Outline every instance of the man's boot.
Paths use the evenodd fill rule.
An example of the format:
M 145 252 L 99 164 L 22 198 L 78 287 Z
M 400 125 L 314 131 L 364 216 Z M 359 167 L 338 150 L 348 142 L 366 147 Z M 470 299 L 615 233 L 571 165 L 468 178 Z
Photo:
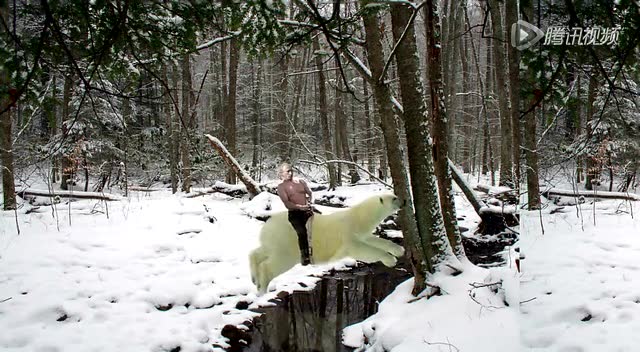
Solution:
M 301 251 L 301 262 L 303 266 L 305 266 L 311 264 L 311 259 L 310 250 L 308 249 L 304 249 L 302 250 Z

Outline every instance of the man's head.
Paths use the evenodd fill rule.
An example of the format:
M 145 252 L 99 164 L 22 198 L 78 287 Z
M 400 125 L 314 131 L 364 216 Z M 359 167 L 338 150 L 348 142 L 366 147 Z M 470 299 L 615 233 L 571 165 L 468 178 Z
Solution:
M 285 162 L 284 164 L 283 162 L 279 168 L 279 173 L 280 179 L 285 180 L 292 180 L 293 175 L 293 171 L 292 167 L 289 163 Z

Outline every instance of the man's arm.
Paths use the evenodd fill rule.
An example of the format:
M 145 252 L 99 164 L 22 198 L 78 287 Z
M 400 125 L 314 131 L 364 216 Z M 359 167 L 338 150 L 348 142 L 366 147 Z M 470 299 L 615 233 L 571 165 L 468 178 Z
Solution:
M 311 205 L 312 203 L 312 192 L 305 181 L 304 180 L 300 180 L 301 183 L 303 184 L 305 192 L 308 197 L 307 196 L 308 202 L 308 204 Z

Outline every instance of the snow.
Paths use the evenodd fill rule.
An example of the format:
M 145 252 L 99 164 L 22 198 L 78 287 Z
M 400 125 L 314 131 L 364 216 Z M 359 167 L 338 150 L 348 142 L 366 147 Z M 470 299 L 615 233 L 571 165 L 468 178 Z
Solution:
M 351 258 L 325 265 L 297 266 L 271 282 L 271 292 L 259 297 L 249 275 L 247 253 L 257 246 L 261 222 L 252 218 L 285 209 L 276 196 L 264 192 L 250 201 L 215 193 L 192 198 L 162 190 L 154 192 L 131 192 L 129 197 L 110 202 L 84 199 L 37 207 L 22 202 L 20 210 L 0 213 L 0 351 L 168 351 L 180 346 L 181 351 L 220 351 L 228 345 L 220 330 L 227 324 L 238 325 L 258 315 L 250 309 L 269 304 L 278 290 L 310 290 L 321 274 L 331 269 L 346 270 L 356 262 Z M 542 212 L 521 211 L 520 242 L 522 274 L 515 271 L 516 247 L 504 251 L 509 263 L 505 267 L 479 268 L 463 260 L 463 272 L 456 276 L 437 273 L 429 281 L 442 288 L 442 295 L 428 298 L 411 296 L 412 280 L 406 281 L 381 303 L 377 314 L 344 330 L 344 342 L 363 351 L 635 351 L 640 339 L 636 332 L 640 327 L 640 265 L 637 260 L 640 250 L 640 222 L 635 215 L 638 202 L 587 199 L 582 205 L 561 208 L 548 204 Z M 345 204 L 352 205 L 374 193 L 388 192 L 385 186 L 373 184 L 339 188 L 330 194 L 346 197 Z M 456 204 L 461 226 L 474 229 L 479 219 L 468 202 L 457 194 Z M 235 308 L 239 302 L 248 302 L 250 310 Z M 320 206 L 322 213 L 342 210 Z M 327 191 L 314 192 L 314 198 L 321 198 Z
M 640 338 L 636 332 L 640 327 L 640 266 L 637 261 L 640 254 L 640 219 L 636 216 L 632 217 L 630 205 L 637 208 L 638 203 L 608 200 L 600 202 L 583 204 L 579 208 L 567 206 L 554 215 L 543 214 L 544 235 L 543 234 L 538 212 L 524 213 L 522 217 L 522 234 L 521 245 L 525 258 L 522 262 L 521 295 L 524 302 L 521 307 L 521 326 L 523 345 L 530 350 L 561 351 L 637 351 Z

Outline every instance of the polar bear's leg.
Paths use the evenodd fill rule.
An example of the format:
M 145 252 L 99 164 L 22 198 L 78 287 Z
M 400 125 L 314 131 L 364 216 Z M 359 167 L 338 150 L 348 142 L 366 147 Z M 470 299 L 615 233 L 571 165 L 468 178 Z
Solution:
M 294 259 L 292 260 L 289 258 L 296 258 L 285 255 L 282 251 L 281 253 L 272 253 L 272 255 L 264 261 L 262 263 L 259 268 L 260 276 L 260 281 L 258 284 L 258 290 L 265 293 L 268 288 L 269 283 L 277 276 L 283 273 L 293 267 L 298 262 Z
M 391 241 L 374 236 L 370 235 L 360 240 L 374 247 L 378 248 L 395 256 L 399 257 L 403 255 L 405 251 L 403 247 L 392 242 Z
M 257 287 L 260 280 L 260 269 L 259 269 L 262 264 L 266 259 L 266 257 L 264 253 L 264 249 L 261 247 L 254 249 L 250 254 L 250 268 L 252 281 Z
M 359 241 L 353 241 L 346 247 L 344 251 L 345 255 L 364 262 L 369 263 L 373 263 L 377 261 L 381 261 L 385 266 L 389 267 L 393 267 L 397 261 L 395 257 L 384 250 L 375 247 L 370 245 L 365 242 Z

